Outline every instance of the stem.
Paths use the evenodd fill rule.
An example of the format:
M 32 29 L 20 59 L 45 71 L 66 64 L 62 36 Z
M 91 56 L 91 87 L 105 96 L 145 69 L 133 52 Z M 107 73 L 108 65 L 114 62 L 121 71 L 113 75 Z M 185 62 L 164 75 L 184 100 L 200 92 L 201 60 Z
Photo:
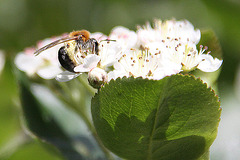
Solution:
M 80 77 L 79 75 L 78 81 L 79 79 L 79 81 L 87 90 L 91 95 L 92 96 L 94 96 L 96 92 L 96 89 L 94 89 L 87 83 L 86 82 L 81 75 Z
M 85 123 L 95 139 L 104 153 L 108 160 L 113 160 L 113 158 L 109 152 L 104 146 L 98 136 L 95 129 L 90 120 L 86 114 L 87 113 L 80 111 L 82 110 L 76 109 L 79 107 L 75 105 L 77 104 L 71 103 L 69 102 L 64 99 L 61 99 L 69 106 L 70 106 L 78 113 Z
M 93 125 L 90 119 L 87 115 L 85 111 L 85 110 L 79 108 L 79 105 L 75 100 L 71 93 L 71 89 L 64 83 L 60 83 L 60 85 L 64 92 L 68 94 L 70 99 L 66 99 L 66 97 L 56 90 L 53 87 L 49 86 L 52 90 L 58 97 L 61 100 L 68 106 L 74 110 L 74 111 L 78 113 L 78 114 L 82 119 L 84 121 L 88 128 L 91 132 L 93 136 L 97 142 L 100 148 L 101 148 L 105 155 L 108 160 L 114 160 L 114 159 L 110 153 L 104 146 L 99 138 Z M 79 80 L 91 95 L 93 96 L 95 93 L 94 89 L 90 86 L 81 78 L 79 78 Z

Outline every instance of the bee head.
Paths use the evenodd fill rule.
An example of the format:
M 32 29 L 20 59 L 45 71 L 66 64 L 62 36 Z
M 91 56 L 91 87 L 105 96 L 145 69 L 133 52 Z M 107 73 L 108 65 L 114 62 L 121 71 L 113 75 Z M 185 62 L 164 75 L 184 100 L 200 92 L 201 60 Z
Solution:
M 69 34 L 69 37 L 78 37 L 78 36 L 84 41 L 82 42 L 86 42 L 90 37 L 90 33 L 86 30 L 82 30 L 78 31 L 74 31 Z

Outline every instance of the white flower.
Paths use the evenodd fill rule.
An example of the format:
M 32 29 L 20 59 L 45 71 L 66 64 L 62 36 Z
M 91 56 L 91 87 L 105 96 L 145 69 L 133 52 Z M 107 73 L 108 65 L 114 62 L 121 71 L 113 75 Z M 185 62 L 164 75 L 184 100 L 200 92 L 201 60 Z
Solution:
M 5 56 L 3 51 L 1 49 L 0 51 L 0 73 L 1 73 L 4 67 L 5 61 Z
M 155 20 L 153 24 L 153 29 L 150 24 L 151 23 L 147 23 L 146 26 L 140 27 L 139 25 L 137 30 L 139 45 L 141 45 L 146 48 L 148 44 L 154 42 L 164 42 L 168 43 L 173 41 L 178 41 L 182 43 L 186 43 L 190 42 L 196 44 L 199 42 L 200 38 L 201 35 L 200 30 L 196 29 L 196 31 L 193 26 L 190 22 L 186 20 L 182 21 L 170 20 L 163 22 L 160 20 Z
M 108 67 L 112 67 L 119 59 L 122 55 L 122 49 L 121 45 L 117 42 L 113 41 L 104 41 L 100 43 L 99 48 L 99 52 L 98 54 L 100 58 L 100 63 L 99 61 L 98 67 L 103 69 L 108 72 L 109 72 L 110 68 Z
M 109 39 L 112 40 L 116 40 L 121 46 L 123 50 L 127 49 L 134 48 L 136 47 L 137 39 L 137 34 L 135 32 L 128 29 L 122 26 L 116 26 L 118 27 L 114 27 L 111 32 L 109 36 Z
M 136 77 L 140 77 L 152 79 L 161 79 L 166 76 L 173 74 L 175 74 L 179 72 L 178 70 L 174 71 L 171 69 L 164 66 L 162 59 L 162 57 L 157 54 L 153 54 L 151 53 L 147 50 L 142 50 L 133 49 L 126 51 L 122 56 L 118 63 L 115 63 L 114 67 L 115 69 L 111 72 L 109 74 L 109 80 L 112 79 L 116 79 L 116 78 L 125 76 L 127 77 L 131 76 Z
M 192 24 L 186 20 L 180 21 L 171 20 L 163 22 L 159 20 L 155 20 L 153 29 L 148 22 L 146 26 L 141 28 L 140 26 L 137 32 L 138 34 L 139 43 L 138 41 L 139 46 L 143 48 L 147 48 L 151 53 L 157 52 L 161 52 L 162 59 L 164 59 L 165 66 L 174 69 L 172 70 L 184 71 L 188 72 L 197 68 L 205 72 L 212 72 L 218 70 L 223 61 L 216 58 L 214 59 L 209 53 L 211 52 L 204 53 L 205 49 L 201 46 L 199 52 L 196 47 L 196 46 L 200 39 L 201 34 L 199 29 L 194 29 Z M 178 69 L 182 64 L 181 70 Z
M 190 71 L 196 68 L 197 68 L 204 72 L 213 72 L 219 69 L 223 61 L 216 58 L 213 58 L 209 53 L 211 52 L 208 52 L 205 54 L 204 55 L 205 49 L 203 49 L 203 46 L 200 46 L 200 48 L 199 53 L 197 50 L 195 46 L 187 48 L 185 53 L 184 51 L 184 55 L 182 60 L 183 68 L 181 68 L 185 71 Z
M 172 20 L 163 22 L 159 20 L 156 20 L 153 29 L 149 23 L 143 27 L 139 27 L 137 31 L 138 37 L 138 47 L 135 47 L 135 49 L 129 49 L 123 50 L 123 55 L 121 59 L 114 66 L 114 70 L 109 73 L 109 80 L 114 79 L 125 76 L 127 77 L 131 76 L 136 77 L 140 77 L 152 79 L 160 79 L 166 76 L 179 73 L 183 71 L 188 72 L 193 70 L 197 68 L 205 72 L 212 72 L 218 70 L 223 61 L 216 58 L 215 59 L 209 54 L 210 52 L 205 53 L 206 48 L 200 45 L 200 50 L 198 51 L 196 46 L 200 39 L 200 30 L 194 28 L 192 24 L 186 20 L 182 21 L 178 21 Z
M 35 49 L 36 48 L 29 48 L 25 49 L 25 51 L 18 53 L 15 58 L 15 65 L 21 70 L 25 72 L 30 76 L 34 76 L 32 75 L 37 74 L 41 77 L 45 79 L 51 79 L 56 77 L 56 75 L 57 75 L 63 71 L 60 64 L 58 60 L 58 52 L 59 48 L 63 45 L 60 44 L 46 50 L 37 56 L 34 55 Z M 40 48 L 60 38 L 58 37 L 54 37 L 56 38 L 51 38 L 45 39 L 41 41 L 37 44 L 37 47 Z

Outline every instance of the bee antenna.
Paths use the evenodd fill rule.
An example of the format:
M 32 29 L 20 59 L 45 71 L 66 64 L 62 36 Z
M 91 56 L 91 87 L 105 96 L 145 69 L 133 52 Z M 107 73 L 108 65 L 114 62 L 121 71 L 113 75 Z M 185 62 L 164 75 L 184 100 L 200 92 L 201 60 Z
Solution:
M 112 41 L 116 42 L 118 40 L 114 40 L 106 39 L 105 40 L 101 40 L 100 42 L 105 41 L 109 41 L 107 42 Z

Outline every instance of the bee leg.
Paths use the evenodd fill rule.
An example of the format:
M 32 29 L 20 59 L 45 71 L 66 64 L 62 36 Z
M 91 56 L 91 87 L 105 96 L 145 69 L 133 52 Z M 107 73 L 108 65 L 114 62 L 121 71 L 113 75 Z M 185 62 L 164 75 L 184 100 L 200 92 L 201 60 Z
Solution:
M 77 44 L 77 45 L 76 49 L 79 49 L 80 53 L 82 53 L 82 51 L 84 48 L 84 40 L 83 42 L 82 38 L 80 38 L 76 40 Z M 77 50 L 75 50 L 76 51 L 77 53 Z
M 98 56 L 98 45 L 99 45 L 96 39 L 92 38 L 88 39 L 85 43 L 84 42 L 83 49 L 90 49 L 91 50 L 93 54 L 97 54 Z

